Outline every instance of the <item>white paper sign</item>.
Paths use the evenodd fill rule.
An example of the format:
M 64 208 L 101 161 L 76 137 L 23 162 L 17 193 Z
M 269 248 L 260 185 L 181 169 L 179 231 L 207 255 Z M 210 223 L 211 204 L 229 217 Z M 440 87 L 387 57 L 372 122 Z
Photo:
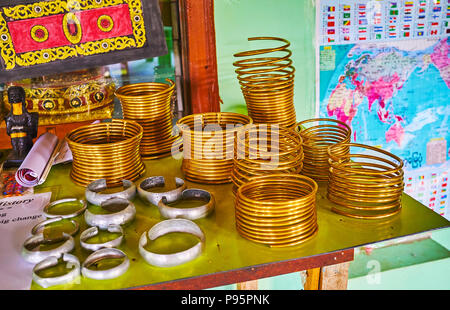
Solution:
M 32 227 L 45 219 L 43 212 L 43 208 L 50 202 L 51 196 L 51 192 L 31 195 L 19 196 L 5 198 L 0 200 L 0 290 L 21 290 L 30 288 L 32 280 L 32 270 L 34 265 L 25 261 L 21 255 L 21 250 L 23 243 L 31 234 Z

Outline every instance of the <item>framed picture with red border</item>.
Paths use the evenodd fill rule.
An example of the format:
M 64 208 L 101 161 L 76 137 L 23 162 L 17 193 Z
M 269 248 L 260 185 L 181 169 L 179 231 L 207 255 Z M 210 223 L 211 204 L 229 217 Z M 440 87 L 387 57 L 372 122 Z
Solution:
M 72 71 L 132 60 L 161 56 L 168 52 L 159 7 L 157 0 L 66 0 L 34 1 L 0 1 L 0 82 L 16 80 L 49 74 Z

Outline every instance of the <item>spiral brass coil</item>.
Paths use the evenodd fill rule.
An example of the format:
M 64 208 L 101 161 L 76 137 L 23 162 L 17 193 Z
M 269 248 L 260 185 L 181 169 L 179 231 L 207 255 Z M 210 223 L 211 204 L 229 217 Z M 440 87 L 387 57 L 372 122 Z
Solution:
M 208 113 L 196 114 L 188 115 L 177 121 L 176 125 L 179 129 L 182 136 L 183 146 L 183 156 L 182 169 L 187 180 L 200 183 L 217 184 L 227 183 L 231 182 L 231 171 L 233 167 L 233 160 L 235 157 L 235 143 L 237 132 L 245 126 L 252 123 L 252 119 L 248 116 L 242 114 L 227 112 L 210 112 Z
M 398 213 L 401 209 L 401 197 L 404 188 L 403 175 L 403 163 L 400 158 L 388 152 L 378 148 L 362 144 L 352 143 L 339 143 L 328 148 L 329 160 L 330 165 L 329 174 L 328 191 L 327 195 L 329 200 L 340 206 L 331 208 L 334 212 L 350 217 L 366 219 L 375 219 L 388 217 Z M 355 148 L 363 151 L 360 152 L 350 152 L 346 155 L 342 155 L 342 150 L 351 150 Z
M 139 123 L 143 128 L 143 135 L 140 146 L 140 151 L 142 156 L 148 158 L 158 158 L 168 156 L 175 141 L 180 138 L 172 134 L 173 127 L 172 122 L 171 100 L 175 87 L 174 81 L 166 79 L 169 84 L 155 82 L 131 84 L 123 86 L 116 90 L 116 96 L 120 99 L 124 119 L 133 120 Z
M 73 155 L 72 169 L 70 175 L 74 182 L 80 185 L 85 186 L 97 179 L 105 178 L 109 186 L 122 185 L 122 179 L 135 180 L 145 172 L 145 167 L 141 159 L 139 148 L 139 144 L 143 134 L 143 128 L 136 122 L 127 120 L 113 119 L 112 122 L 99 123 L 78 127 L 67 134 L 66 139 Z
M 304 157 L 302 174 L 310 177 L 319 182 L 326 182 L 328 179 L 328 169 L 329 171 L 328 155 L 327 151 L 329 146 L 340 142 L 345 143 L 350 142 L 351 130 L 349 126 L 342 122 L 337 120 L 325 118 L 316 118 L 302 121 L 296 124 L 296 129 L 300 134 L 303 140 L 303 145 Z M 348 154 L 348 150 L 342 149 L 342 155 Z
M 271 124 L 254 124 L 243 130 L 238 132 L 237 141 L 237 158 L 235 158 L 231 177 L 233 185 L 232 191 L 235 195 L 238 188 L 244 183 L 248 182 L 250 178 L 261 175 L 285 173 L 291 173 L 298 174 L 302 170 L 303 164 L 303 157 L 302 138 L 294 129 L 290 129 Z
M 313 179 L 297 174 L 273 174 L 251 178 L 249 182 L 245 183 L 238 189 L 235 201 L 236 228 L 239 234 L 245 238 L 255 242 L 266 244 L 272 247 L 281 247 L 297 245 L 313 238 L 318 232 L 316 204 L 317 183 Z
M 296 119 L 296 115 L 293 101 L 294 95 L 294 77 L 295 69 L 290 58 L 292 52 L 288 49 L 290 42 L 286 39 L 274 37 L 253 37 L 248 39 L 249 41 L 260 40 L 269 40 L 280 41 L 284 43 L 281 47 L 267 48 L 246 51 L 234 54 L 234 57 L 246 57 L 248 58 L 236 61 L 232 64 L 237 68 L 235 71 L 240 84 L 242 92 L 246 102 L 249 116 L 253 119 L 254 123 L 265 123 L 278 124 L 285 127 L 291 127 L 295 125 Z M 264 55 L 260 57 L 252 57 L 258 55 Z

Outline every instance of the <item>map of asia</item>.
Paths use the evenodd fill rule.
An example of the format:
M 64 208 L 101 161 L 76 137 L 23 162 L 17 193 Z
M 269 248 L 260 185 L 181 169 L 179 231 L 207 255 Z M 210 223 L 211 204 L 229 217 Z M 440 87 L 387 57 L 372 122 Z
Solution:
M 365 42 L 350 44 L 320 45 L 320 82 L 319 115 L 340 120 L 351 126 L 353 133 L 352 141 L 381 147 L 404 159 L 405 169 L 405 191 L 441 215 L 448 217 L 448 179 L 450 171 L 450 133 L 448 129 L 450 118 L 450 37 L 432 39 L 417 39 L 386 42 Z

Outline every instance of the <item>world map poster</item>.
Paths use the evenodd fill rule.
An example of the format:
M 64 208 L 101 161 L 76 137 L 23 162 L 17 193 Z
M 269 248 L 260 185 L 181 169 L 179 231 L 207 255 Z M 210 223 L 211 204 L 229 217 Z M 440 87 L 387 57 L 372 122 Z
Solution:
M 443 216 L 449 218 L 448 179 L 450 175 L 450 133 L 448 129 L 450 117 L 450 37 L 433 38 L 378 42 L 360 42 L 351 44 L 319 45 L 319 67 L 320 73 L 319 116 L 337 119 L 351 125 L 353 141 L 380 147 L 402 158 L 405 166 L 405 191 L 416 199 Z

